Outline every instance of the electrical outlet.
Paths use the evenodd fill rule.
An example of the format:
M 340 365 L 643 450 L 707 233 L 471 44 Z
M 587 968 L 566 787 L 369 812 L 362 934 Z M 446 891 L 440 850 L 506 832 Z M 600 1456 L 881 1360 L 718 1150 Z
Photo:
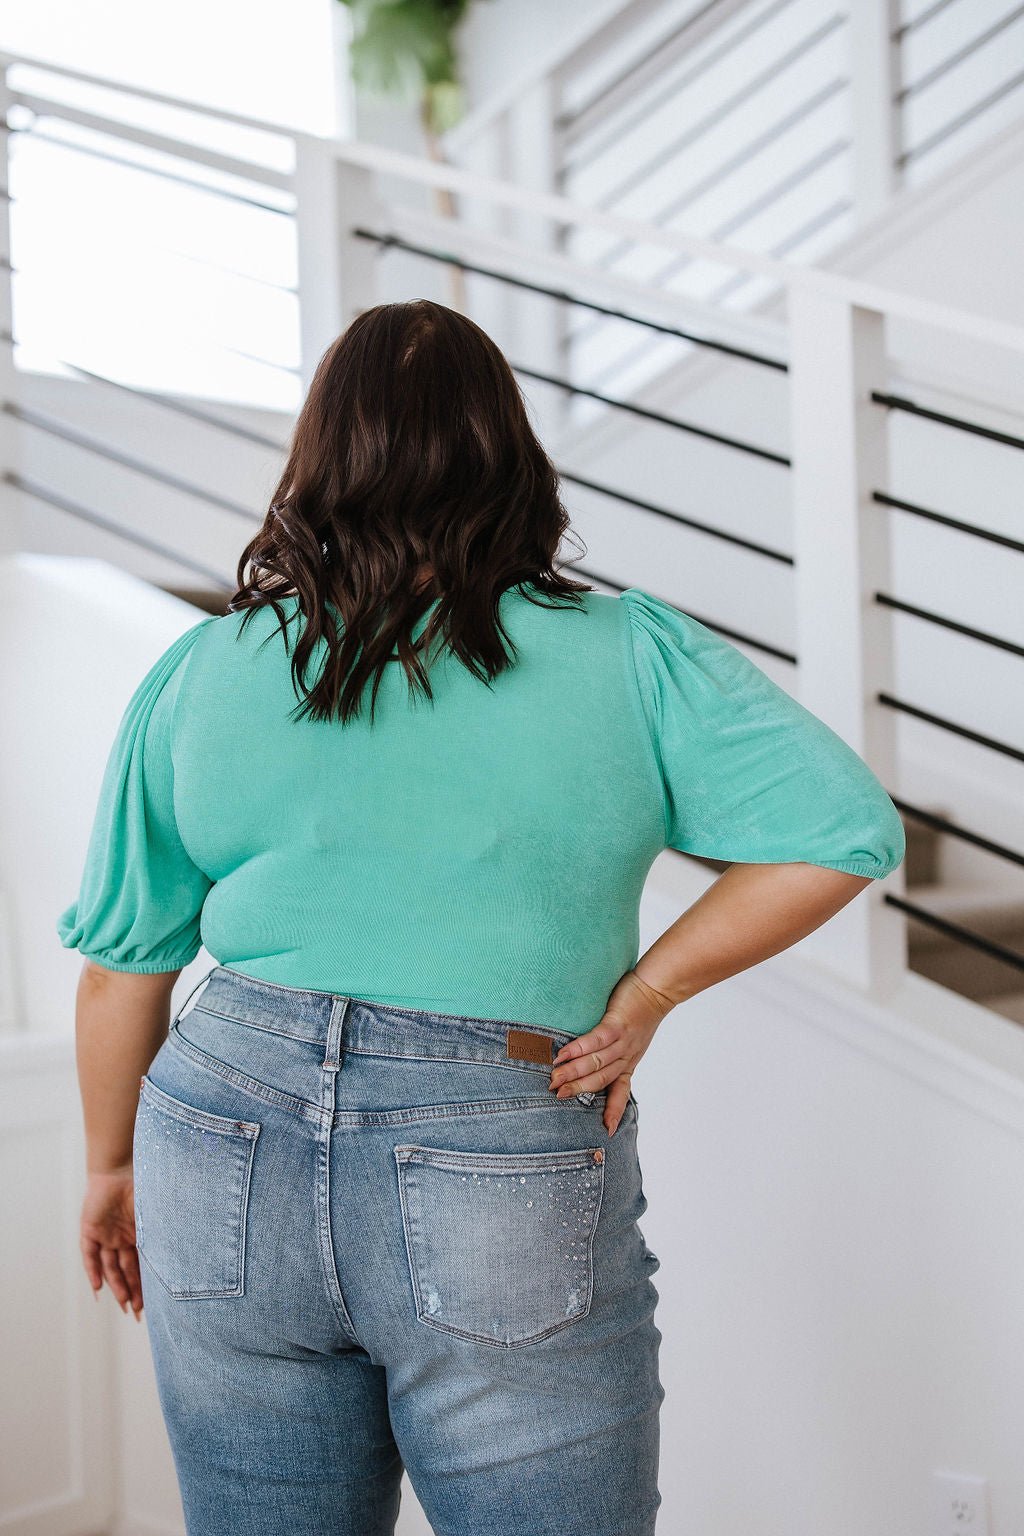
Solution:
M 987 1480 L 977 1476 L 935 1471 L 932 1478 L 932 1512 L 928 1536 L 989 1536 Z

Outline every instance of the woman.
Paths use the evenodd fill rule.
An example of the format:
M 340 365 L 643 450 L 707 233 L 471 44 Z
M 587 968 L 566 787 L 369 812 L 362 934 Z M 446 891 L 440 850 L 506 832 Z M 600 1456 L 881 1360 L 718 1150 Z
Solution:
M 76 1033 L 89 1162 L 81 1244 L 89 1281 L 145 1317 L 191 1536 L 372 1536 L 393 1531 L 404 1467 L 438 1536 L 646 1536 L 656 1525 L 660 1401 L 654 1256 L 636 1223 L 645 1210 L 630 1078 L 665 1016 L 687 998 L 797 942 L 903 859 L 903 825 L 877 778 L 842 740 L 710 629 L 639 588 L 604 596 L 554 569 L 568 519 L 508 363 L 476 324 L 446 307 L 421 300 L 363 311 L 319 362 L 267 520 L 242 555 L 229 612 L 195 623 L 153 665 L 129 702 L 106 769 L 78 900 L 59 917 L 60 940 L 84 954 Z M 638 906 L 649 866 L 666 846 L 731 863 L 709 891 L 638 958 Z M 218 962 L 167 1028 L 172 984 L 204 944 Z

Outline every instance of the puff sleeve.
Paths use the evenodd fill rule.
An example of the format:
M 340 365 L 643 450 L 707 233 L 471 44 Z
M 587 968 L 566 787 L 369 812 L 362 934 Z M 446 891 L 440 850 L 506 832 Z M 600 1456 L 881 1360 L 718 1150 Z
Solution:
M 736 647 L 698 621 L 641 589 L 628 587 L 620 596 L 627 609 L 637 684 L 665 790 L 666 846 L 725 862 L 765 863 L 803 861 L 870 877 L 884 877 L 899 865 L 905 854 L 905 832 L 898 811 L 877 777 L 847 742 L 766 675 Z
M 61 944 L 112 970 L 139 973 L 174 971 L 189 963 L 201 949 L 200 914 L 212 881 L 193 863 L 181 841 L 175 819 L 171 728 L 173 711 L 185 665 L 200 631 L 215 618 L 210 615 L 178 637 L 147 672 L 127 704 L 106 763 L 77 898 L 61 914 L 56 924 Z

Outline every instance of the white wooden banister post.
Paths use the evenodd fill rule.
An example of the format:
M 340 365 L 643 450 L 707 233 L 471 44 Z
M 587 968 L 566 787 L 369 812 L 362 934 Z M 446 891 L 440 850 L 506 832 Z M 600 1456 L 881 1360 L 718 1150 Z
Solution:
M 872 492 L 888 485 L 886 413 L 870 401 L 871 389 L 886 387 L 884 317 L 825 291 L 810 274 L 795 276 L 789 291 L 791 426 L 799 700 L 838 733 L 872 768 L 890 794 L 896 795 L 895 717 L 876 700 L 879 690 L 892 690 L 893 655 L 890 611 L 874 599 L 876 591 L 890 591 L 890 513 L 872 500 Z M 807 954 L 877 997 L 887 994 L 906 971 L 905 924 L 899 911 L 883 902 L 883 890 L 903 894 L 903 867 L 873 885 L 802 943 Z
M 558 97 L 555 79 L 548 73 L 540 77 L 510 105 L 505 115 L 507 177 L 514 183 L 543 195 L 558 194 L 558 148 L 555 119 Z M 559 377 L 568 373 L 567 341 L 569 306 L 549 298 L 509 288 L 510 316 L 507 350 L 527 365 Z M 548 216 L 521 209 L 508 211 L 509 232 L 526 247 L 556 254 L 563 248 L 563 232 Z M 526 381 L 534 396 L 546 399 L 545 422 L 548 431 L 565 429 L 570 421 L 572 398 L 568 392 Z
M 896 96 L 900 86 L 897 0 L 849 0 L 847 24 L 849 43 L 852 163 L 854 217 L 861 224 L 884 210 L 893 196 L 900 179 L 901 122 L 902 112 Z
M 302 392 L 308 391 L 316 366 L 325 350 L 359 312 L 375 303 L 375 264 L 380 246 L 351 232 L 365 221 L 370 227 L 381 227 L 381 215 L 372 169 L 346 162 L 333 140 L 299 133 L 295 141 L 295 181 L 301 348 Z
M 0 131 L 0 185 L 4 195 L 0 207 L 0 303 L 0 384 L 0 398 L 14 406 L 20 399 L 19 380 L 15 367 L 13 343 L 9 338 L 13 328 L 10 201 L 12 134 Z M 0 486 L 0 555 L 10 555 L 22 547 L 21 526 L 21 493 L 8 483 Z M 15 473 L 20 467 L 21 424 L 12 410 L 0 411 L 0 473 Z M 0 65 L 0 123 L 5 123 L 13 100 L 7 81 L 7 64 L 4 60 Z

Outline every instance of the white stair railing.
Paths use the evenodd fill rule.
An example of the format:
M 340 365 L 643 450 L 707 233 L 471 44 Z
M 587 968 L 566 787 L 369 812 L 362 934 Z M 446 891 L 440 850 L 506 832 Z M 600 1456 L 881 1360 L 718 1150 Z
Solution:
M 546 193 L 373 146 L 276 132 L 294 156 L 293 168 L 202 145 L 63 102 L 58 88 L 21 90 L 8 81 L 11 112 L 24 114 L 23 135 L 63 123 L 90 129 L 92 153 L 140 160 L 154 148 L 220 208 L 239 208 L 239 265 L 251 283 L 251 205 L 288 234 L 297 281 L 292 312 L 294 365 L 278 361 L 295 405 L 323 350 L 358 311 L 375 302 L 429 292 L 444 300 L 447 268 L 464 268 L 468 304 L 516 366 L 593 552 L 583 568 L 603 588 L 645 585 L 734 638 L 862 753 L 911 814 L 935 804 L 934 786 L 919 765 L 948 759 L 946 837 L 1010 864 L 1024 846 L 1024 829 L 1001 811 L 983 812 L 973 784 L 985 778 L 999 806 L 1021 806 L 1011 781 L 1024 757 L 1024 718 L 1002 671 L 1022 648 L 1018 605 L 991 595 L 1000 581 L 1012 592 L 1008 564 L 996 569 L 981 612 L 965 610 L 965 567 L 948 548 L 930 583 L 942 600 L 923 601 L 905 585 L 921 563 L 921 529 L 941 526 L 1015 561 L 1024 550 L 984 522 L 991 508 L 952 504 L 952 479 L 924 506 L 889 478 L 886 443 L 904 472 L 904 423 L 1016 455 L 1020 428 L 997 431 L 985 417 L 945 424 L 929 414 L 928 395 L 900 401 L 892 389 L 891 334 L 911 329 L 950 344 L 1024 357 L 1024 329 L 700 238 Z M 159 388 L 162 352 L 147 336 L 148 387 L 135 389 L 79 351 L 70 373 L 49 378 L 24 364 L 45 354 L 13 305 L 18 367 L 5 359 L 14 394 L 3 405 L 17 427 L 16 462 L 3 467 L 26 547 L 99 551 L 170 587 L 196 571 L 231 591 L 238 548 L 258 517 L 286 446 L 290 411 L 204 398 L 197 369 L 192 387 Z M 670 343 L 694 347 L 763 382 L 765 404 L 754 419 L 738 384 L 709 400 L 668 400 L 654 409 L 609 392 L 597 399 L 551 365 L 551 338 L 559 314 L 612 310 Z M 724 276 L 760 279 L 785 297 L 786 323 L 730 314 L 567 255 L 566 237 L 628 241 L 667 260 L 701 262 Z M 904 972 L 906 903 L 901 871 L 813 936 L 811 951 L 855 986 L 886 997 Z M 574 461 L 575 425 L 563 408 L 574 397 L 602 418 L 606 447 Z M 978 645 L 977 666 L 995 669 L 988 689 L 950 653 L 935 689 L 932 644 Z M 452 221 L 424 212 L 425 192 L 439 186 L 456 194 L 461 217 Z M 45 181 L 16 176 L 14 215 L 45 194 Z M 107 211 L 93 205 L 91 226 L 101 246 Z M 248 354 L 272 334 L 249 321 Z M 35 278 L 57 300 L 62 272 Z M 163 305 L 171 301 L 159 266 L 153 267 Z M 542 240 L 526 244 L 517 233 L 524 225 Z M 95 310 L 101 340 L 111 318 Z M 221 132 L 233 119 L 208 113 Z

